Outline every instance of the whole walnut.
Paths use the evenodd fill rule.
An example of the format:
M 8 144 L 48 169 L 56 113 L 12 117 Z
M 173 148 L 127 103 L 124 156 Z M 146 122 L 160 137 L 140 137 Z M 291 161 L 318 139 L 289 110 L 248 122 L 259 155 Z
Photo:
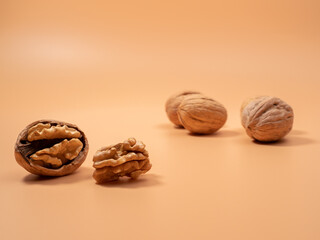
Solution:
M 178 111 L 178 115 L 179 119 L 184 127 L 192 133 L 203 134 L 210 134 L 215 132 L 222 127 L 225 123 L 227 119 L 227 112 L 224 106 L 220 103 L 210 98 L 203 96 L 195 95 L 190 97 L 183 100 L 179 106 Z
M 249 136 L 256 140 L 263 142 L 269 142 L 276 141 L 282 138 L 289 133 L 292 128 L 294 118 L 293 109 L 285 102 L 278 98 L 269 96 L 263 96 L 251 99 L 250 99 L 242 104 L 241 111 L 241 120 L 242 124 L 246 131 Z
M 165 109 L 168 117 L 170 121 L 174 124 L 179 127 L 183 127 L 178 117 L 178 108 L 182 101 L 187 98 L 194 95 L 198 95 L 201 93 L 194 91 L 185 91 L 176 94 L 170 97 L 167 101 L 165 105 Z

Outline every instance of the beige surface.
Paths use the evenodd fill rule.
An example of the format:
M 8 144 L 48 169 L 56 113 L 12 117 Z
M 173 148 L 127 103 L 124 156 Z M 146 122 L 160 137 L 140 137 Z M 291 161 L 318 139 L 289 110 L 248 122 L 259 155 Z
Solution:
M 1 119 L 0 218 L 0 238 L 5 240 L 18 239 L 178 239 L 296 240 L 320 240 L 320 144 L 319 115 L 320 61 L 320 29 L 319 0 L 262 1 L 189 1 L 118 1 L 109 4 L 104 1 L 2 1 L 0 3 L 0 89 Z M 28 124 L 44 117 L 75 123 L 87 134 L 90 146 L 88 157 L 82 167 L 73 175 L 54 179 L 41 179 L 26 172 L 14 161 L 13 146 L 18 134 Z M 164 104 L 168 96 L 176 92 L 189 89 L 200 91 L 224 104 L 228 111 L 228 119 L 224 128 L 216 134 L 209 136 L 192 136 L 183 130 L 173 128 L 165 116 Z M 240 124 L 239 110 L 243 99 L 257 95 L 275 95 L 289 103 L 295 111 L 294 129 L 284 141 L 271 145 L 255 144 L 246 135 Z M 133 182 L 123 181 L 106 185 L 96 185 L 92 177 L 92 156 L 99 147 L 120 142 L 132 136 L 143 141 L 147 146 L 153 167 L 148 174 Z

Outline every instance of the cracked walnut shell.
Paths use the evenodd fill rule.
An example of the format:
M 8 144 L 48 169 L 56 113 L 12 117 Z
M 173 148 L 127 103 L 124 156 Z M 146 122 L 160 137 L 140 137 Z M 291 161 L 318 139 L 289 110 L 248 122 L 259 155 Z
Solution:
M 241 107 L 241 120 L 242 124 L 245 129 L 247 134 L 252 138 L 259 141 L 265 142 L 269 142 L 276 141 L 282 138 L 290 132 L 292 128 L 294 118 L 293 109 L 285 102 L 278 98 L 269 96 L 264 96 L 251 99 L 247 100 Z
M 195 91 L 183 91 L 185 92 L 178 93 L 172 96 L 166 101 L 165 108 L 167 115 L 170 121 L 174 124 L 179 127 L 183 127 L 182 124 L 179 119 L 178 114 L 178 108 L 182 101 L 187 98 L 194 95 L 200 95 L 200 93 Z
M 204 97 L 205 96 L 194 95 L 194 96 L 184 99 L 181 103 L 178 109 L 178 115 L 181 122 L 184 127 L 192 133 L 201 134 L 211 134 L 215 132 L 221 128 L 225 123 L 227 119 L 227 112 L 224 106 L 220 103 L 210 98 Z
M 150 170 L 152 166 L 149 160 L 149 155 L 144 145 L 141 141 L 137 141 L 133 138 L 130 138 L 122 143 L 114 145 L 103 147 L 96 152 L 93 158 L 93 166 L 95 169 L 93 176 L 97 183 L 100 183 L 118 180 L 119 177 L 126 176 L 135 179 Z
M 68 123 L 52 120 L 41 120 L 29 124 L 18 136 L 15 147 L 15 156 L 17 163 L 31 173 L 38 175 L 49 176 L 61 176 L 69 174 L 75 171 L 84 161 L 88 152 L 88 142 L 84 134 L 76 125 Z

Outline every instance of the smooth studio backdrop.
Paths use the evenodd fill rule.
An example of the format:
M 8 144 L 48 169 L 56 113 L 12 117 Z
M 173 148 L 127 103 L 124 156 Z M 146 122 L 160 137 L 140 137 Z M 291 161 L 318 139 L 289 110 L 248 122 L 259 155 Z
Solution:
M 1 239 L 176 239 L 315 240 L 320 239 L 320 162 L 319 97 L 320 77 L 320 2 L 315 0 L 261 1 L 235 0 L 215 1 L 29 1 L 1 0 L 0 5 L 0 84 L 1 128 L 0 207 L 0 225 Z M 76 173 L 62 178 L 44 179 L 29 174 L 14 161 L 13 148 L 17 135 L 29 123 L 44 117 L 75 123 L 87 134 L 90 150 L 86 161 Z M 216 134 L 207 136 L 191 136 L 184 130 L 174 128 L 165 117 L 164 104 L 169 95 L 182 90 L 197 90 L 223 103 L 229 112 L 226 125 Z M 240 107 L 243 100 L 256 95 L 273 95 L 281 98 L 293 107 L 295 115 L 294 129 L 282 142 L 267 145 L 254 143 L 247 137 L 240 124 Z M 92 156 L 99 147 L 120 142 L 129 137 L 135 137 L 147 144 L 153 168 L 137 181 L 125 181 L 104 185 L 96 185 L 92 177 Z

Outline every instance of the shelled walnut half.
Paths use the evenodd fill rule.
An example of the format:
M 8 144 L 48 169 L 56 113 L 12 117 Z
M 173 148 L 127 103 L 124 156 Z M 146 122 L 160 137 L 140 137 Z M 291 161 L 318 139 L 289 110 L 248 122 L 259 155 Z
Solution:
M 50 176 L 61 176 L 69 174 L 75 171 L 84 161 L 88 152 L 89 145 L 84 133 L 75 125 L 68 123 L 52 120 L 39 120 L 28 125 L 18 136 L 15 147 L 15 157 L 17 162 L 29 172 L 37 175 Z
M 103 147 L 96 152 L 93 158 L 93 166 L 95 169 L 93 176 L 97 183 L 101 183 L 118 180 L 120 176 L 121 177 L 126 176 L 135 179 L 150 170 L 152 166 L 149 160 L 149 154 L 145 148 L 145 144 L 133 138 L 130 138 L 122 143 L 114 145 Z

